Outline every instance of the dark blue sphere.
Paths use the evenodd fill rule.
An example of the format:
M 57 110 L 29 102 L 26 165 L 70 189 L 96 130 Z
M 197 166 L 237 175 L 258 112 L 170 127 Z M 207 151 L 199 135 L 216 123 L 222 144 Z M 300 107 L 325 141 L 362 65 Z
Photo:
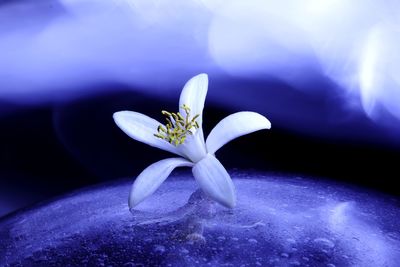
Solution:
M 399 266 L 400 250 L 400 219 L 399 199 L 378 193 L 331 182 L 294 177 L 281 177 L 258 173 L 234 172 L 232 176 L 237 189 L 238 205 L 231 211 L 212 202 L 199 191 L 194 180 L 189 175 L 181 174 L 170 177 L 154 195 L 144 201 L 134 210 L 130 212 L 127 203 L 131 182 L 120 181 L 81 190 L 2 219 L 0 223 L 0 266 L 329 266 Z

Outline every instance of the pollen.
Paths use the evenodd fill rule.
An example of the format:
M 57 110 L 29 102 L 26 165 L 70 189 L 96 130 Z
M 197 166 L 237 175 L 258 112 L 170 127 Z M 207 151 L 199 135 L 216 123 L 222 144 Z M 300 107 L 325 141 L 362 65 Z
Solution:
M 167 118 L 165 118 L 167 122 L 165 126 L 160 124 L 157 129 L 157 133 L 154 134 L 155 137 L 162 139 L 176 146 L 180 145 L 184 143 L 188 135 L 192 135 L 194 132 L 194 130 L 199 128 L 199 123 L 195 120 L 199 117 L 199 113 L 192 118 L 190 116 L 190 109 L 187 105 L 183 104 L 182 108 L 184 111 L 186 116 L 184 116 L 178 112 L 176 113 L 170 112 L 163 110 L 161 113 Z

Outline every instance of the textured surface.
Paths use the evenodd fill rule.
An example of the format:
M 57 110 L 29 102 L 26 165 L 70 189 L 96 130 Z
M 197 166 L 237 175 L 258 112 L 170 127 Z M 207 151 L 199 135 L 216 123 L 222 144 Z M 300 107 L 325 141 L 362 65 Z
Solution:
M 2 219 L 0 223 L 0 266 L 32 266 L 54 265 L 71 266 L 194 266 L 198 265 L 225 266 L 397 266 L 400 255 L 400 209 L 399 200 L 393 197 L 333 183 L 296 177 L 280 177 L 259 173 L 248 174 L 237 172 L 232 174 L 238 193 L 238 206 L 232 211 L 213 204 L 198 191 L 191 196 L 197 187 L 192 177 L 180 174 L 168 179 L 154 195 L 139 205 L 131 214 L 128 209 L 127 198 L 131 182 L 123 181 L 82 190 Z

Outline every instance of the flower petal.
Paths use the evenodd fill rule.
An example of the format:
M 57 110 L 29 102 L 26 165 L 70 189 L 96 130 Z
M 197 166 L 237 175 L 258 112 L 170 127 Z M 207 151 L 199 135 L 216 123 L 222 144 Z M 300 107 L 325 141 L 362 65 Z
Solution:
M 131 111 L 120 111 L 113 114 L 114 121 L 122 131 L 124 131 L 127 135 L 136 140 L 142 142 L 151 146 L 155 147 L 174 153 L 178 155 L 183 156 L 183 154 L 173 145 L 162 139 L 155 137 L 154 134 L 157 133 L 157 128 L 161 123 L 143 114 Z
M 192 170 L 194 176 L 196 180 L 204 192 L 210 197 L 221 204 L 227 207 L 232 208 L 236 205 L 236 199 L 235 188 L 230 176 L 222 165 L 213 155 L 207 154 L 207 156 L 203 159 L 197 163 L 195 165 Z
M 208 137 L 206 141 L 207 153 L 213 154 L 220 148 L 227 143 L 236 138 L 259 130 L 271 128 L 271 124 L 268 119 L 258 113 L 245 111 L 232 114 L 228 116 L 222 120 L 213 128 Z
M 188 135 L 183 144 L 179 145 L 177 148 L 181 153 L 185 155 L 185 157 L 195 163 L 199 161 L 206 156 L 207 153 L 205 145 L 204 138 L 202 135 L 202 130 L 200 127 L 198 132 L 197 130 L 193 135 Z
M 207 93 L 208 87 L 208 75 L 203 73 L 196 76 L 190 79 L 185 85 L 182 91 L 180 96 L 179 107 L 180 113 L 185 117 L 185 111 L 181 108 L 185 103 L 190 109 L 190 114 L 192 118 L 197 114 L 201 115 L 196 119 L 201 129 L 202 121 L 202 114 Z
M 194 164 L 182 158 L 169 158 L 157 162 L 151 165 L 141 172 L 134 182 L 130 192 L 129 199 L 129 205 L 131 209 L 153 193 L 165 180 L 176 167 L 192 167 Z

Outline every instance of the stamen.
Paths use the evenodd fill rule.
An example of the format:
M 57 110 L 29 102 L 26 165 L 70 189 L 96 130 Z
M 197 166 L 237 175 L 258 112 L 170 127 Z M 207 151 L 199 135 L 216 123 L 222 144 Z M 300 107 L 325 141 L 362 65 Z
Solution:
M 161 112 L 166 118 L 167 123 L 165 127 L 162 125 L 158 125 L 157 132 L 154 136 L 158 138 L 162 139 L 176 146 L 180 145 L 184 143 L 188 135 L 192 135 L 194 130 L 199 128 L 199 124 L 196 120 L 200 115 L 199 113 L 192 118 L 190 118 L 190 109 L 187 105 L 183 104 L 182 108 L 186 114 L 185 118 L 182 114 L 178 113 L 180 112 L 174 113 L 163 110 Z

